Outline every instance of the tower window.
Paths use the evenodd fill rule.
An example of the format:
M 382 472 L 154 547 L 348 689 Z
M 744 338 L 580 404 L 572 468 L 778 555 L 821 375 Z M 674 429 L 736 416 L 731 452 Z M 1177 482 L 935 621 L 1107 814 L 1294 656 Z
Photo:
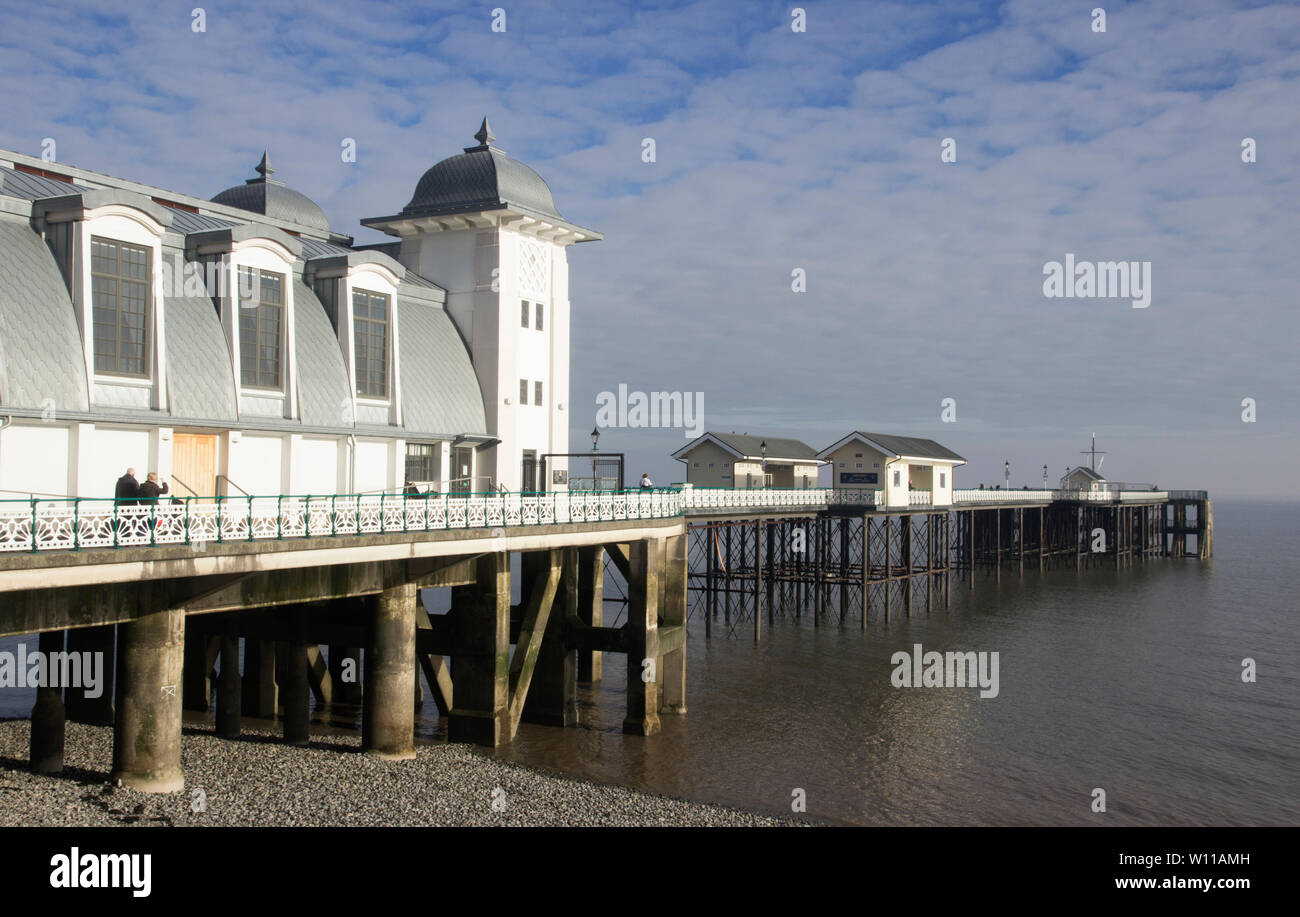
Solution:
M 543 384 L 540 380 L 535 383 L 534 393 L 535 395 L 534 404 L 539 406 L 543 404 Z
M 519 383 L 519 401 L 522 406 L 528 404 L 529 385 L 527 380 L 521 379 Z
M 544 305 L 541 303 L 535 303 L 535 330 L 539 331 L 543 330 L 543 319 Z
M 521 328 L 530 328 L 530 306 L 529 302 L 525 300 L 521 300 Z

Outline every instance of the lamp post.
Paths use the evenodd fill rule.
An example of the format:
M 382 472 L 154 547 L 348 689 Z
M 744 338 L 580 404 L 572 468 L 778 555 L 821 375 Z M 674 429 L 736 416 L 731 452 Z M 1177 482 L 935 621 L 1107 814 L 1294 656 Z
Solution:
M 1043 470 L 1043 488 L 1044 490 L 1048 489 L 1048 465 L 1044 463 Z
M 767 444 L 764 439 L 760 444 L 761 457 L 760 478 L 760 486 L 765 488 L 766 484 L 766 458 Z
M 1009 460 L 1004 462 L 1004 489 L 1009 490 L 1010 473 L 1009 468 Z
M 598 441 L 600 436 L 600 432 L 598 426 L 593 428 L 591 433 L 591 437 L 593 452 L 598 451 Z

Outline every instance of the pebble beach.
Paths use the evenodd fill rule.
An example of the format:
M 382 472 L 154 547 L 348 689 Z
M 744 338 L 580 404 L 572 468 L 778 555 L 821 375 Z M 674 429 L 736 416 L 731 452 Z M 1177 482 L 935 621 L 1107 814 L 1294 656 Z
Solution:
M 742 827 L 795 825 L 801 822 L 564 777 L 496 759 L 464 745 L 417 744 L 415 760 L 387 761 L 361 753 L 358 735 L 314 735 L 308 747 L 286 747 L 274 732 L 247 730 L 239 741 L 221 740 L 211 733 L 186 727 L 181 751 L 187 789 L 175 794 L 146 794 L 108 784 L 108 771 L 112 756 L 112 729 L 68 722 L 63 775 L 39 776 L 27 770 L 30 721 L 0 721 L 0 826 L 443 826 L 725 826 Z

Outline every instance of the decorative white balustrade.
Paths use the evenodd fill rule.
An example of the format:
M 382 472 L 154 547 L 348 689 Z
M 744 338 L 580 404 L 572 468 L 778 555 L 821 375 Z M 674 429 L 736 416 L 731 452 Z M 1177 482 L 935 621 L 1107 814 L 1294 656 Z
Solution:
M 195 498 L 151 504 L 119 504 L 110 499 L 0 501 L 0 552 L 64 550 L 285 539 L 615 521 L 679 517 L 682 513 L 682 493 L 674 488 L 631 491 L 406 495 L 396 494 Z
M 834 491 L 819 488 L 801 489 L 766 488 L 743 488 L 739 489 L 704 487 L 686 487 L 681 491 L 684 509 L 728 509 L 798 507 L 824 507 L 833 501 L 833 494 L 860 493 L 855 491 Z M 869 506 L 871 495 L 875 492 L 865 491 Z
M 1051 490 L 1005 490 L 983 489 L 957 489 L 953 491 L 954 504 L 968 505 L 1037 502 L 1051 502 L 1058 492 Z
M 883 490 L 842 489 L 727 489 L 691 487 L 619 491 L 577 491 L 542 493 L 430 494 L 413 495 L 395 494 L 191 498 L 147 504 L 119 504 L 110 499 L 0 501 L 0 552 L 65 550 L 286 539 L 616 521 L 681 517 L 686 510 L 743 510 L 824 509 L 830 506 L 859 506 L 886 509 Z M 1170 498 L 1166 491 L 964 490 L 953 491 L 953 507 L 1062 501 L 1107 502 L 1158 502 Z M 931 491 L 909 491 L 907 506 L 930 506 Z
M 1169 493 L 1164 491 L 1119 491 L 1118 495 L 1120 502 L 1149 502 L 1153 501 L 1162 502 L 1169 499 Z

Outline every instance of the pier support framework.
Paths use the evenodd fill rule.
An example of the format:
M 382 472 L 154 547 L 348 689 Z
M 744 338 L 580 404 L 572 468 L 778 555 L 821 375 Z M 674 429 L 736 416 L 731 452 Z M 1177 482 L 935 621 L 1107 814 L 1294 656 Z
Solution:
M 237 739 L 248 717 L 280 719 L 286 744 L 308 743 L 312 696 L 317 706 L 360 703 L 363 751 L 388 758 L 414 758 L 415 709 L 425 701 L 421 673 L 453 740 L 495 746 L 511 742 L 523 722 L 560 726 L 578 725 L 577 683 L 602 679 L 604 653 L 628 654 L 624 732 L 645 737 L 659 731 L 661 715 L 686 713 L 686 537 L 680 520 L 646 522 L 641 538 L 541 547 L 404 561 L 293 569 L 268 574 L 119 582 L 94 587 L 12 593 L 8 620 L 0 616 L 0 633 L 41 633 L 41 648 L 53 654 L 67 641 L 106 654 L 105 682 L 116 685 L 116 702 L 70 702 L 80 717 L 113 723 L 112 779 L 142 791 L 171 792 L 184 788 L 180 754 L 182 709 L 213 715 L 216 735 Z M 65 689 L 41 689 L 33 713 L 32 764 L 53 774 L 63 766 Z M 605 623 L 604 572 L 606 561 L 627 580 L 630 615 L 615 627 Z M 421 588 L 451 588 L 451 609 L 432 615 L 419 596 Z M 518 562 L 521 600 L 511 604 L 512 561 Z
M 690 615 L 704 619 L 706 636 L 719 626 L 728 637 L 748 632 L 758 639 L 765 624 L 810 617 L 814 626 L 858 620 L 861 627 L 877 613 L 886 619 L 949 605 L 955 579 L 974 589 L 977 572 L 999 581 L 1005 572 L 1023 575 L 1025 569 L 1124 567 L 1156 556 L 1212 557 L 1213 520 L 1209 500 L 1200 495 L 1182 501 L 1118 503 L 1056 501 L 1042 505 L 922 508 L 884 512 L 841 509 L 800 514 L 776 514 L 693 520 L 688 528 Z M 1196 550 L 1187 550 L 1187 538 L 1195 538 Z

